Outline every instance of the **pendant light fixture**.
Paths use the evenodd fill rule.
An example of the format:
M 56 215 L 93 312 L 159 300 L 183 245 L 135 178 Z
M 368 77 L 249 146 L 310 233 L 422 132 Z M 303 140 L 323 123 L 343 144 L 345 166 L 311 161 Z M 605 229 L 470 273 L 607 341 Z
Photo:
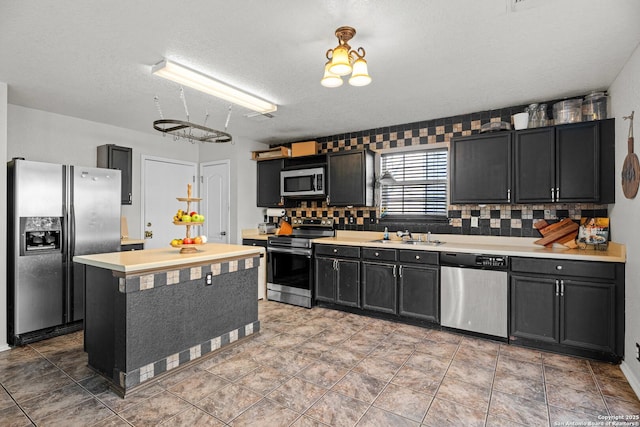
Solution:
M 329 49 L 326 54 L 328 61 L 325 65 L 324 75 L 321 81 L 322 86 L 333 88 L 341 86 L 343 83 L 342 77 L 350 74 L 349 83 L 354 86 L 364 86 L 369 84 L 372 80 L 368 73 L 366 60 L 364 59 L 365 51 L 361 46 L 353 51 L 348 43 L 354 36 L 356 31 L 353 27 L 344 26 L 336 29 L 335 34 L 339 42 L 338 46 L 333 49 Z

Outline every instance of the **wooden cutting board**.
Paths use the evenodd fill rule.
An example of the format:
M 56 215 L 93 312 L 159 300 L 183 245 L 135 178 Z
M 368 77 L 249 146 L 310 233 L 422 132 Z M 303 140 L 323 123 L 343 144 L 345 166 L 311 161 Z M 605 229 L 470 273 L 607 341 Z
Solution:
M 542 220 L 536 222 L 534 226 L 543 236 L 543 238 L 537 240 L 533 243 L 549 247 L 556 243 L 562 244 L 573 249 L 577 246 L 575 243 L 579 227 L 573 220 L 567 218 L 554 224 L 549 225 L 546 221 Z

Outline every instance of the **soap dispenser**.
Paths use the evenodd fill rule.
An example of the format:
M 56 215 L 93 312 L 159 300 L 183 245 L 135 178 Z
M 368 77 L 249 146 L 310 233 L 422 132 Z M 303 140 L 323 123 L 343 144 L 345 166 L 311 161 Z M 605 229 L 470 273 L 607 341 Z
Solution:
M 388 229 L 386 226 L 384 229 L 383 239 L 385 240 L 389 240 L 389 234 Z

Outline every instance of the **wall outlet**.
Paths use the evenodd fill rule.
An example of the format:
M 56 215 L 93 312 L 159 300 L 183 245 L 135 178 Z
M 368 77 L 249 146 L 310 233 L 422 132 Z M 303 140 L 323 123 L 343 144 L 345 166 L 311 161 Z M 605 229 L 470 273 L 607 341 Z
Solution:
M 471 217 L 471 227 L 475 227 L 475 228 L 479 227 L 479 218 L 477 217 Z
M 635 343 L 636 347 L 636 358 L 639 362 L 640 360 L 640 345 L 639 343 Z
M 213 285 L 212 284 L 212 273 L 207 273 L 205 277 L 205 286 Z

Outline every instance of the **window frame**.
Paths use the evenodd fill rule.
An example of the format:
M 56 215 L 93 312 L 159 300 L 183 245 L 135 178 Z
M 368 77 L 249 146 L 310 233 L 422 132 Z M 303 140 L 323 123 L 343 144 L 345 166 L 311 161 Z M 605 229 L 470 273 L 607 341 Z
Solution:
M 375 171 L 376 179 L 381 176 L 381 172 L 382 156 L 388 154 L 396 154 L 409 152 L 446 149 L 447 153 L 447 171 L 446 198 L 445 202 L 448 210 L 450 198 L 450 174 L 451 170 L 450 163 L 450 146 L 449 142 L 424 144 L 375 150 Z M 396 215 L 390 214 L 379 218 L 379 222 L 414 222 L 418 221 L 439 222 L 448 222 L 448 213 L 442 216 L 428 215 Z M 375 206 L 381 207 L 382 192 L 380 187 L 376 182 L 375 191 Z

